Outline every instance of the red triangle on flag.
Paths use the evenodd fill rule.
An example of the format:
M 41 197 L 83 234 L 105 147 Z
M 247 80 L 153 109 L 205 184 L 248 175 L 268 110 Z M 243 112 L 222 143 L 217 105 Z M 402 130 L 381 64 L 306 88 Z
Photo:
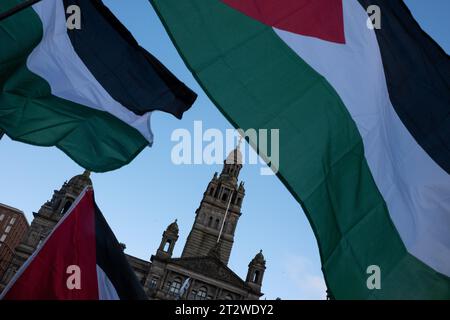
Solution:
M 95 209 L 93 191 L 87 188 L 74 203 L 71 208 L 61 220 L 46 240 L 25 263 L 5 290 L 3 299 L 8 300 L 95 300 L 99 299 L 96 265 Z
M 339 43 L 345 43 L 343 8 L 342 0 L 221 0 L 231 7 L 267 25 L 280 29 L 302 35 L 314 37 L 324 40 Z

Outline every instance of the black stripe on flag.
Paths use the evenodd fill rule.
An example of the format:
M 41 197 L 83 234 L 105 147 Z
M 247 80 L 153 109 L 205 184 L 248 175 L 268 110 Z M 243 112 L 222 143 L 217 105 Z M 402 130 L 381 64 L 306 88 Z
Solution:
M 376 29 L 376 34 L 382 57 L 390 98 L 397 114 L 418 143 L 440 167 L 450 174 L 450 58 L 439 45 L 425 32 L 420 27 L 403 1 L 381 0 L 358 0 L 365 10 L 371 5 L 378 5 L 381 10 L 381 29 Z
M 198 96 L 174 76 L 169 70 L 147 51 L 141 47 L 130 33 L 100 0 L 64 0 L 64 5 L 66 9 L 71 5 L 78 5 L 81 10 L 81 29 L 67 30 L 70 40 L 77 54 L 104 89 L 117 101 L 137 115 L 142 115 L 150 111 L 158 110 L 170 113 L 180 119 L 185 111 L 189 109 Z M 155 43 L 159 42 L 155 38 Z
M 121 300 L 146 300 L 147 297 L 134 272 L 128 262 L 124 254 L 120 245 L 106 221 L 104 217 L 96 204 L 95 205 L 95 220 L 96 242 L 96 263 L 105 273 L 113 285 L 118 295 Z

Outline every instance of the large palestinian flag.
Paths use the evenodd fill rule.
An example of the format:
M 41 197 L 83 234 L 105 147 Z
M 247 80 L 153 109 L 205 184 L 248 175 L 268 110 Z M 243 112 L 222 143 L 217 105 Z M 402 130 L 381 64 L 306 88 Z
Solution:
M 75 202 L 45 241 L 25 263 L 5 289 L 0 298 L 7 300 L 126 300 L 147 299 L 143 289 L 127 261 L 120 245 L 94 201 L 94 195 L 92 189 L 86 189 Z
M 150 114 L 156 110 L 168 112 L 179 118 L 194 102 L 196 95 L 167 70 L 157 59 L 140 47 L 129 32 L 99 0 L 43 0 L 31 7 L 0 22 L 0 128 L 12 139 L 40 146 L 57 146 L 83 167 L 93 171 L 108 171 L 127 164 L 146 146 L 152 144 L 153 136 L 150 126 Z M 0 13 L 23 1 L 15 0 L 0 0 Z M 76 29 L 76 17 L 73 5 L 79 6 L 80 29 Z
M 214 103 L 235 126 L 244 129 L 280 129 L 280 164 L 278 176 L 302 206 L 308 217 L 318 241 L 325 279 L 332 296 L 338 299 L 394 299 L 423 298 L 450 299 L 450 64 L 448 55 L 428 36 L 423 32 L 402 1 L 395 0 L 151 0 L 183 58 Z M 369 290 L 367 267 L 378 265 L 381 271 L 381 289 Z M 368 5 L 378 5 L 381 10 L 381 29 L 368 28 Z M 256 141 L 249 140 L 256 147 Z

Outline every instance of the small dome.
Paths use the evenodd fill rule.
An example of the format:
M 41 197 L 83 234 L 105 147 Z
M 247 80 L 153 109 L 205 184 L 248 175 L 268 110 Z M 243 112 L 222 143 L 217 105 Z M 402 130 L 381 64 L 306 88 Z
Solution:
M 92 182 L 90 178 L 90 171 L 86 170 L 85 170 L 83 174 L 75 176 L 69 180 L 68 185 L 76 185 L 85 187 L 86 186 L 91 185 L 92 187 Z
M 169 231 L 173 233 L 177 233 L 179 232 L 179 228 L 177 223 L 177 219 L 167 227 L 167 231 Z
M 258 264 L 265 265 L 266 261 L 265 262 L 265 258 L 262 252 L 262 250 L 260 250 L 260 252 L 256 255 L 252 261 L 252 264 Z
M 237 148 L 236 148 L 230 152 L 226 160 L 226 164 L 242 164 L 242 154 L 238 146 Z

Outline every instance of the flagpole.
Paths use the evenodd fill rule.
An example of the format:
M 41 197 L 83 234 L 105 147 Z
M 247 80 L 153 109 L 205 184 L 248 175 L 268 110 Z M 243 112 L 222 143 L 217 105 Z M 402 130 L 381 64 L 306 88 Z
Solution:
M 27 0 L 8 10 L 2 13 L 0 13 L 0 21 L 1 21 L 23 10 L 42 0 Z
M 222 223 L 222 225 L 219 233 L 218 238 L 216 243 L 219 243 L 223 230 L 228 213 L 232 197 L 232 196 L 234 192 L 235 191 L 231 191 L 230 197 L 228 203 L 225 214 L 224 219 Z M 236 149 L 239 149 L 240 146 L 243 138 L 242 134 L 239 139 L 239 141 Z M 238 162 L 238 160 L 236 157 L 235 162 Z
M 228 213 L 232 197 L 234 191 L 232 191 L 230 195 L 230 196 L 226 210 L 222 224 L 220 231 L 218 236 L 217 243 L 219 243 L 223 230 Z

